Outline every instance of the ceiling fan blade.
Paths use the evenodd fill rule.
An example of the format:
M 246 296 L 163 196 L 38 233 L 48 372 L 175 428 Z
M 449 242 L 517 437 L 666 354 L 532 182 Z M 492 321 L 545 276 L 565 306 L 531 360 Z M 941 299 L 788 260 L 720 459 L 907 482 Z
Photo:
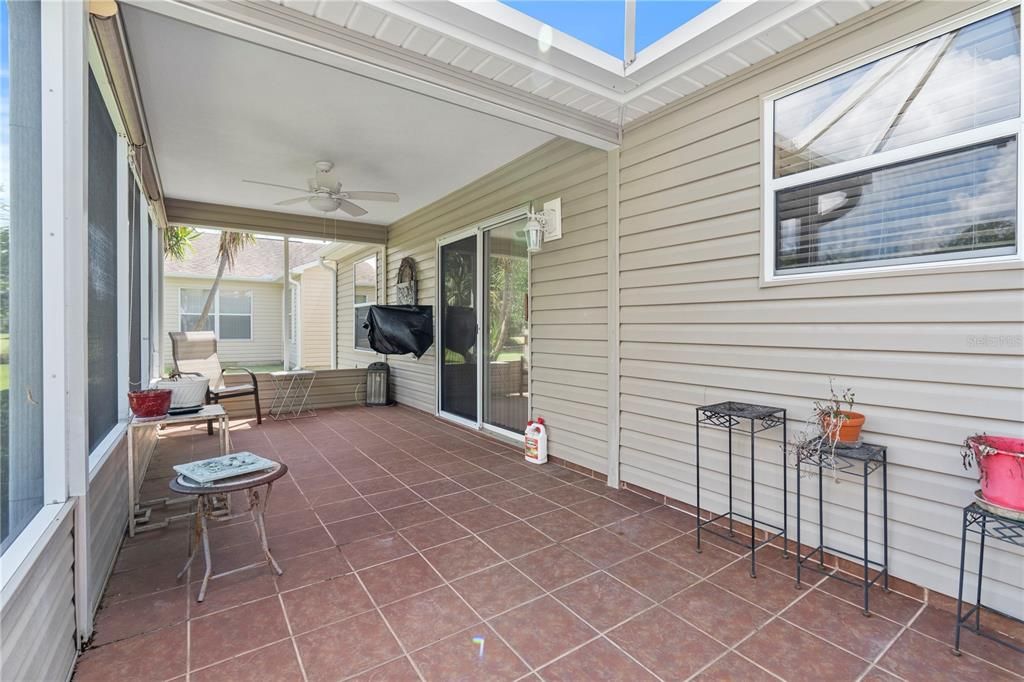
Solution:
M 303 196 L 297 197 L 280 201 L 274 203 L 274 205 L 279 206 L 286 206 L 296 204 L 301 202 L 308 201 L 308 194 Z
M 306 192 L 307 190 L 303 188 L 288 186 L 272 183 L 243 179 L 242 182 L 248 183 L 279 188 L 287 189 L 300 192 Z
M 367 211 L 361 207 L 343 198 L 337 199 L 339 205 L 339 209 L 353 217 L 359 217 L 367 214 Z
M 346 191 L 341 193 L 350 199 L 370 201 L 391 202 L 399 202 L 399 194 L 388 192 L 364 191 Z

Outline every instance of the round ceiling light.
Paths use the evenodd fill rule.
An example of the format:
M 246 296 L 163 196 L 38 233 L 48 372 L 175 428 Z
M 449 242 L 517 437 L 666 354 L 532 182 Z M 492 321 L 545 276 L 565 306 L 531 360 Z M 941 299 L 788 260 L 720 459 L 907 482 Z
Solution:
M 311 207 L 317 210 L 325 212 L 330 212 L 336 210 L 339 204 L 336 199 L 324 194 L 317 194 L 308 198 L 308 202 Z

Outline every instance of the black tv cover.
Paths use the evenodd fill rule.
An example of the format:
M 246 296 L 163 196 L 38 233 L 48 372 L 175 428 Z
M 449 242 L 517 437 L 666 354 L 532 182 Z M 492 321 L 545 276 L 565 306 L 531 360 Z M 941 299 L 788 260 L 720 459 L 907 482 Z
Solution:
M 369 310 L 364 327 L 368 332 L 368 340 L 371 348 L 378 353 L 386 355 L 400 355 L 410 353 L 419 358 L 433 345 L 433 329 L 432 306 L 396 306 L 372 305 Z

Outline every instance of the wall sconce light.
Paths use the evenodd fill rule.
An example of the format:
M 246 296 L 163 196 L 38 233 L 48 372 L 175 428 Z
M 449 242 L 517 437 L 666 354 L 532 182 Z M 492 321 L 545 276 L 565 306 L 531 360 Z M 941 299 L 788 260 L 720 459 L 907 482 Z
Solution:
M 561 202 L 560 197 L 544 203 L 542 212 L 527 212 L 528 219 L 525 229 L 528 253 L 536 253 L 541 250 L 543 242 L 561 238 Z

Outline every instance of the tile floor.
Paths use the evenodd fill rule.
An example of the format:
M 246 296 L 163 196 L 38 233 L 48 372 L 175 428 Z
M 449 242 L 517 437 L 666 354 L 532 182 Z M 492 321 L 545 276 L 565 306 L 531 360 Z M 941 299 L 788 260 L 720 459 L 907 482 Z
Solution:
M 952 615 L 896 593 L 874 595 L 875 616 L 860 615 L 858 592 L 829 577 L 796 591 L 789 561 L 768 547 L 757 580 L 750 580 L 740 547 L 715 543 L 695 553 L 693 517 L 551 464 L 538 467 L 521 462 L 518 450 L 408 408 L 323 410 L 319 417 L 288 422 L 234 423 L 233 446 L 287 462 L 290 474 L 274 488 L 268 520 L 271 548 L 285 571 L 279 578 L 263 566 L 213 580 L 205 602 L 195 603 L 201 562 L 179 583 L 174 577 L 186 555 L 187 527 L 181 522 L 125 540 L 98 613 L 92 646 L 80 657 L 75 680 L 379 680 L 770 680 L 1021 680 L 1024 656 L 967 633 L 961 658 L 950 655 Z M 163 438 L 144 485 L 144 499 L 165 494 L 171 464 L 215 454 L 216 442 L 200 429 L 182 429 Z M 211 530 L 215 571 L 227 571 L 260 558 L 253 523 L 241 519 Z M 1024 641 L 1021 628 L 1009 632 Z

